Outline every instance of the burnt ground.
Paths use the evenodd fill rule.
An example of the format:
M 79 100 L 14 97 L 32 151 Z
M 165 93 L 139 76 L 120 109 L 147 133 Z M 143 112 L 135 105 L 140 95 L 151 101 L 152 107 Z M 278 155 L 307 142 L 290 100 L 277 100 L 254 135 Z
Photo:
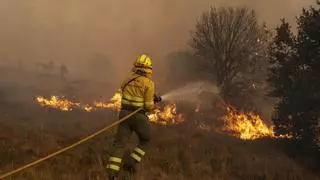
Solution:
M 255 141 L 243 141 L 223 133 L 206 131 L 198 128 L 194 125 L 198 121 L 217 121 L 214 116 L 209 116 L 207 111 L 204 115 L 194 113 L 192 108 L 186 106 L 179 109 L 186 114 L 186 122 L 180 125 L 168 126 L 152 125 L 152 142 L 138 173 L 135 179 L 144 180 L 172 180 L 193 179 L 216 180 L 220 179 L 231 180 L 317 180 L 316 176 L 285 155 L 278 147 L 278 142 L 272 139 L 263 139 Z M 52 93 L 43 87 L 40 91 L 35 85 L 17 87 L 9 81 L 3 81 L 0 94 L 0 170 L 2 174 L 57 150 L 103 127 L 107 124 L 116 119 L 117 112 L 111 110 L 107 110 L 91 113 L 87 113 L 79 111 L 65 112 L 40 107 L 32 102 L 33 95 L 43 92 Z M 113 139 L 114 129 L 83 145 L 15 175 L 10 179 L 19 180 L 82 180 L 99 180 L 106 179 L 105 168 L 105 163 L 108 157 L 108 150 Z M 133 147 L 136 141 L 135 135 L 129 143 L 128 148 Z

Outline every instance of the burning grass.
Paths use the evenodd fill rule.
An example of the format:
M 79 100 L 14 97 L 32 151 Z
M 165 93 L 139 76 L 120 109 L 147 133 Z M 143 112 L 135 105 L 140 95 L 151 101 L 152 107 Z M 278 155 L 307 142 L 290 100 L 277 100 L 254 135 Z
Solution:
M 179 124 L 185 121 L 183 120 L 185 119 L 183 114 L 178 114 L 176 110 L 176 105 L 174 104 L 169 104 L 164 107 L 163 110 L 158 109 L 154 110 L 154 112 L 148 115 L 150 122 L 154 122 L 155 123 L 164 125 L 173 124 Z
M 71 111 L 73 108 L 81 106 L 80 105 L 80 103 L 76 103 L 66 99 L 62 97 L 55 96 L 51 96 L 51 97 L 47 99 L 47 98 L 41 96 L 37 96 L 39 97 L 36 97 L 36 102 L 37 100 L 38 104 L 44 107 L 48 106 L 54 108 L 59 109 L 63 111 Z
M 264 137 L 281 138 L 291 138 L 291 136 L 287 134 L 286 135 L 282 135 L 276 136 L 274 130 L 274 126 L 269 126 L 264 122 L 260 116 L 251 112 L 246 113 L 246 112 L 237 111 L 236 109 L 231 107 L 227 107 L 227 111 L 226 115 L 221 118 L 224 122 L 224 126 L 223 130 L 224 130 L 241 139 L 246 140 L 252 140 Z
M 291 138 L 291 135 L 284 135 L 276 136 L 274 130 L 273 125 L 269 126 L 262 120 L 260 116 L 251 112 L 244 112 L 238 111 L 231 106 L 223 106 L 226 110 L 226 114 L 221 118 L 224 122 L 224 126 L 222 130 L 244 140 L 252 140 L 264 137 L 281 138 Z M 67 99 L 58 97 L 56 96 L 52 96 L 48 99 L 40 96 L 36 98 L 38 104 L 44 107 L 49 107 L 59 109 L 63 111 L 70 111 L 76 108 L 82 109 L 87 112 L 91 112 L 98 109 L 113 109 L 120 110 L 121 104 L 121 95 L 118 91 L 109 101 L 94 101 L 93 105 L 87 104 L 83 105 L 77 102 L 73 102 Z M 170 125 L 183 123 L 185 120 L 185 115 L 177 113 L 177 109 L 176 104 L 166 104 L 163 108 L 157 107 L 153 112 L 148 115 L 150 122 L 157 124 L 164 125 Z M 201 106 L 197 105 L 194 111 L 199 112 Z M 203 123 L 201 127 L 205 126 Z
M 63 111 L 71 111 L 76 108 L 81 109 L 87 112 L 91 112 L 98 109 L 113 109 L 120 110 L 121 104 L 121 94 L 118 92 L 114 94 L 114 96 L 109 100 L 111 101 L 94 101 L 93 105 L 87 104 L 83 105 L 80 103 L 75 103 L 69 100 L 62 97 L 61 98 L 57 96 L 51 96 L 51 97 L 47 99 L 41 96 L 36 97 L 36 102 L 43 107 L 48 107 L 62 110 Z M 168 104 L 163 107 L 164 108 L 157 107 L 153 112 L 148 114 L 148 115 L 150 122 L 157 124 L 164 125 L 180 124 L 180 123 L 184 122 L 184 115 L 182 114 L 177 113 L 177 109 L 175 104 Z
M 138 179 L 147 179 L 151 177 L 158 177 L 162 179 L 210 179 L 214 178 L 219 179 L 262 179 L 266 177 L 270 179 L 304 179 L 315 179 L 310 173 L 303 170 L 281 153 L 272 148 L 272 141 L 268 141 L 268 144 L 263 141 L 256 141 L 264 143 L 254 143 L 249 146 L 244 142 L 223 134 L 218 134 L 210 131 L 198 130 L 192 127 L 182 126 L 177 126 L 173 128 L 166 128 L 163 126 L 155 126 L 153 133 L 154 139 L 151 143 L 151 147 L 147 157 L 143 162 L 143 169 L 139 170 Z M 81 105 L 72 107 L 71 109 L 86 107 L 94 108 L 88 111 L 73 113 L 69 113 L 68 120 L 63 123 L 63 130 L 60 122 L 55 122 L 57 116 L 54 111 L 49 115 L 35 111 L 34 115 L 38 121 L 32 119 L 25 124 L 33 128 L 45 119 L 48 124 L 44 124 L 44 130 L 30 129 L 28 136 L 28 141 L 25 141 L 25 127 L 11 125 L 13 129 L 20 129 L 13 132 L 22 134 L 14 136 L 21 137 L 21 139 L 16 139 L 17 143 L 13 144 L 5 143 L 4 153 L 6 157 L 15 157 L 13 158 L 4 158 L 2 169 L 6 171 L 12 169 L 11 164 L 12 159 L 18 159 L 27 162 L 33 159 L 25 151 L 31 151 L 38 157 L 73 141 L 75 137 L 79 137 L 89 131 L 93 131 L 98 127 L 103 125 L 105 121 L 99 121 L 92 123 L 83 116 L 94 116 L 94 113 L 90 114 L 84 112 L 94 112 L 97 108 L 93 105 Z M 79 150 L 70 151 L 70 153 L 57 158 L 44 164 L 36 169 L 31 169 L 22 175 L 16 176 L 27 179 L 106 179 L 105 168 L 102 162 L 106 160 L 105 147 L 107 150 L 112 142 L 112 134 L 106 133 L 107 138 L 100 138 L 93 141 L 90 145 L 79 147 Z M 179 117 L 186 115 L 177 113 L 177 105 L 171 104 L 158 109 L 159 110 L 151 114 L 159 119 L 155 122 L 161 125 L 162 117 L 168 117 L 168 122 L 162 122 L 165 125 L 181 123 L 187 120 L 178 121 Z M 237 117 L 241 114 L 245 114 L 242 121 L 247 117 L 250 121 L 254 121 L 247 116 L 256 114 L 252 113 L 247 113 L 235 110 L 231 108 L 226 110 L 225 116 L 232 117 Z M 119 109 L 115 106 L 110 107 L 101 107 L 104 109 Z M 231 134 L 239 137 L 240 132 L 236 131 Z M 75 123 L 82 122 L 83 126 L 74 126 Z M 20 147 L 14 151 L 10 150 L 10 147 Z M 29 116 L 31 110 L 29 109 L 24 113 Z M 21 142 L 25 142 L 25 147 L 21 149 Z M 29 143 L 34 141 L 34 145 L 29 147 Z M 197 108 L 197 112 L 201 112 L 201 108 Z M 8 123 L 14 123 L 14 121 L 4 121 Z M 136 141 L 131 141 L 133 147 Z M 239 124 L 238 120 L 232 124 Z M 39 142 L 39 134 L 42 137 Z M 149 116 L 151 122 L 153 117 Z M 190 108 L 190 113 L 194 110 Z M 112 103 L 111 101 L 103 104 Z M 264 121 L 259 117 L 262 122 Z

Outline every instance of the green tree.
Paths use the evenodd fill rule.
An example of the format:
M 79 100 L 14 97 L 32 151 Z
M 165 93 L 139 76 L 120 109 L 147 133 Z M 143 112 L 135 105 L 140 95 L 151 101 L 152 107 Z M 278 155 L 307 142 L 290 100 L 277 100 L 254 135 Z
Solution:
M 276 129 L 278 133 L 292 133 L 294 145 L 297 145 L 292 150 L 309 153 L 318 151 L 319 142 L 317 142 L 318 136 L 320 112 L 320 9 L 312 7 L 308 9 L 303 9 L 302 14 L 297 18 L 298 30 L 297 35 L 292 35 L 289 24 L 283 20 L 281 24 L 276 30 L 277 34 L 269 50 L 270 54 L 269 75 L 268 81 L 271 87 L 270 96 L 280 98 L 275 109 L 275 115 L 273 119 Z

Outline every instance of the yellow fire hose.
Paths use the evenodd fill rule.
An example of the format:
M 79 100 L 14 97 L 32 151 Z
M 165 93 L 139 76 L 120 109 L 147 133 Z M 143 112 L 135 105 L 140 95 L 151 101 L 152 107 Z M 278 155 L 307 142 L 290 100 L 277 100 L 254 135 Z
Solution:
M 86 142 L 94 138 L 95 137 L 111 128 L 124 121 L 141 110 L 143 109 L 141 108 L 139 108 L 126 116 L 113 123 L 94 133 L 68 146 L 53 153 L 39 159 L 35 161 L 25 165 L 19 168 L 7 173 L 0 176 L 0 179 L 3 179 L 11 176 L 28 168 L 36 165 L 42 162 L 60 154 L 68 150 L 72 149 L 77 146 Z

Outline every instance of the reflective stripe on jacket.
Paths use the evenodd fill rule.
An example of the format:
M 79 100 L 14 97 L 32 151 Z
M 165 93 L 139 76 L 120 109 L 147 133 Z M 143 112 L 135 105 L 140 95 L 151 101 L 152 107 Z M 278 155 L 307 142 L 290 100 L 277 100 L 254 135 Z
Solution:
M 125 105 L 128 105 L 136 107 L 142 107 L 146 110 L 148 111 L 153 109 L 154 105 L 154 95 L 155 91 L 154 82 L 150 79 L 144 76 L 136 74 L 132 74 L 128 78 L 124 80 L 121 86 L 122 94 L 122 98 L 121 103 Z

